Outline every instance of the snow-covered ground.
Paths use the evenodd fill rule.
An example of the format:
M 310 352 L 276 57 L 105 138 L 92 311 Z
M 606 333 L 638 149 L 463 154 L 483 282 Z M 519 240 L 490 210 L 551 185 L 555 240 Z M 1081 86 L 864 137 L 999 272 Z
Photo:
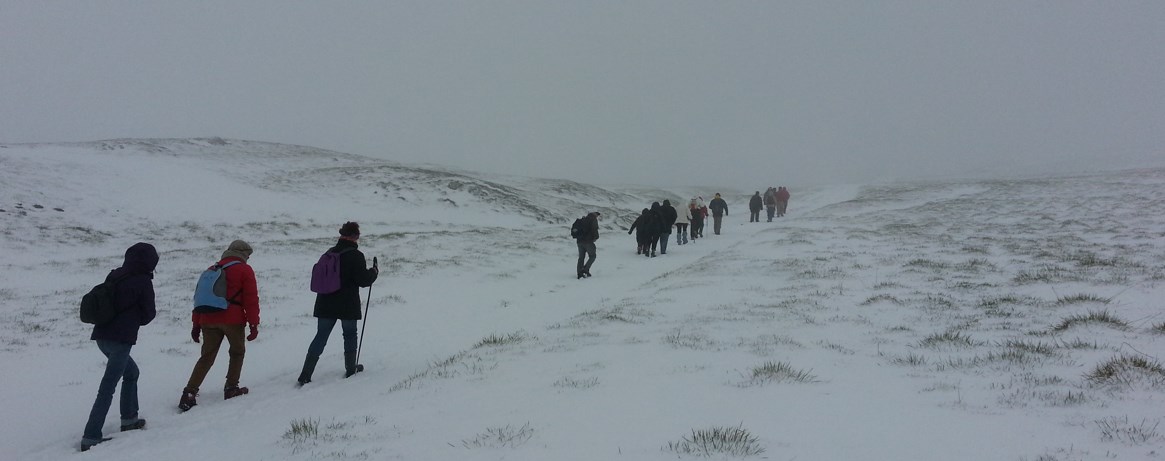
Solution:
M 792 460 L 1144 460 L 1165 457 L 1165 364 L 1165 168 L 1053 178 L 825 187 L 796 186 L 795 177 L 730 189 L 605 187 L 576 182 L 485 175 L 394 163 L 303 147 L 218 139 L 187 139 L 0 146 L 0 361 L 5 369 L 0 384 L 0 459 L 223 460 L 540 460 L 671 459 L 698 456 Z M 161 255 L 155 278 L 159 317 L 144 329 L 132 355 L 141 367 L 140 400 L 148 430 L 119 434 L 115 403 L 105 428 L 115 439 L 80 455 L 75 451 L 105 363 L 75 314 L 80 295 L 120 263 L 124 249 L 139 240 L 155 244 Z M 242 381 L 252 393 L 226 402 L 217 391 L 227 363 L 224 350 L 203 387 L 200 405 L 183 414 L 175 406 L 199 350 L 189 339 L 189 301 L 197 275 L 236 237 L 252 243 L 262 306 L 260 337 L 249 345 Z M 362 251 L 380 259 L 381 278 L 372 288 L 362 356 L 367 372 L 342 380 L 341 340 L 335 331 L 311 385 L 293 385 L 314 328 L 309 269 L 346 219 L 362 223 Z M 652 258 L 637 256 L 626 228 L 638 210 L 656 201 L 716 193 L 730 198 L 724 231 Z M 568 223 L 590 209 L 604 212 L 594 277 L 576 281 Z M 793 194 L 788 215 L 771 223 L 747 223 L 747 195 L 773 185 L 789 185 Z

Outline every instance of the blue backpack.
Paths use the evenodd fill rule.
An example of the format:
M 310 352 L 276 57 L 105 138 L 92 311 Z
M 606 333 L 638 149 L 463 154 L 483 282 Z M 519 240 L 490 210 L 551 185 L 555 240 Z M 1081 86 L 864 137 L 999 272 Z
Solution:
M 226 298 L 227 289 L 226 285 L 225 268 L 241 263 L 239 261 L 233 261 L 222 265 L 216 264 L 201 273 L 196 286 L 193 298 L 194 313 L 211 313 L 225 311 L 232 300 L 242 292 L 241 287 L 231 299 Z

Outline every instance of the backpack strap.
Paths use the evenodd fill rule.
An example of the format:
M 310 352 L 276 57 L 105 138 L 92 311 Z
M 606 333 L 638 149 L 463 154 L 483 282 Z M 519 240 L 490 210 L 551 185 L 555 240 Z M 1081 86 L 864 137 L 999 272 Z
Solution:
M 237 297 L 242 294 L 243 289 L 240 287 L 233 297 L 227 298 L 228 306 L 231 304 L 241 304 L 237 302 Z M 219 266 L 221 270 L 225 271 L 226 268 L 237 264 L 241 264 L 243 262 L 235 260 Z

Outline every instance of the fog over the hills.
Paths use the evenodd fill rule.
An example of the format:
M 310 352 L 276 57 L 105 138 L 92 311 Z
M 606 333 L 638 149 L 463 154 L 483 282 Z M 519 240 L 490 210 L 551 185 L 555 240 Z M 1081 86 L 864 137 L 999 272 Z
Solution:
M 592 1 L 292 2 L 271 0 L 176 2 L 47 2 L 0 0 L 0 143 L 82 141 L 117 138 L 218 136 L 300 144 L 412 163 L 429 162 L 478 171 L 572 179 L 588 183 L 685 184 L 763 186 L 976 176 L 1033 175 L 1161 164 L 1165 142 L 1165 2 L 862 1 L 726 2 L 686 1 Z

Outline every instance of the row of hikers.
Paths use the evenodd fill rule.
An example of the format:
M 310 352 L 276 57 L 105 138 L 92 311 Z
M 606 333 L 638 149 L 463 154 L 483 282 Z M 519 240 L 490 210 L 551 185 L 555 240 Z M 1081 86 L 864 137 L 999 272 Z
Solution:
M 772 222 L 774 215 L 781 218 L 785 215 L 790 197 L 789 191 L 783 186 L 777 188 L 769 187 L 762 197 L 760 192 L 757 190 L 750 200 L 750 222 L 760 222 L 759 214 L 763 207 L 767 212 L 767 221 Z
M 137 391 L 139 368 L 129 353 L 137 340 L 140 327 L 149 324 L 156 316 L 153 275 L 160 258 L 154 246 L 140 241 L 127 249 L 122 266 L 111 271 L 99 287 L 108 286 L 111 317 L 95 323 L 90 338 L 107 359 L 106 367 L 79 446 L 82 452 L 111 438 L 103 436 L 103 429 L 117 386 L 121 383 L 120 403 L 121 431 L 144 429 L 147 423 L 139 414 Z M 220 298 L 221 306 L 201 306 L 200 292 L 196 289 L 190 336 L 195 343 L 201 343 L 201 353 L 180 396 L 178 406 L 184 412 L 196 406 L 201 385 L 214 363 L 224 340 L 228 343 L 228 368 L 223 392 L 225 400 L 248 394 L 250 389 L 239 385 L 247 341 L 254 341 L 259 335 L 260 309 L 255 273 L 247 263 L 254 249 L 244 240 L 234 240 L 223 253 L 220 260 L 205 272 L 199 283 L 199 290 L 205 277 L 212 293 L 202 297 Z M 317 363 L 337 322 L 341 325 L 344 348 L 345 378 L 360 372 L 357 322 L 362 319 L 359 288 L 373 285 L 379 273 L 375 258 L 371 267 L 358 247 L 360 232 L 358 222 L 346 222 L 340 229 L 338 242 L 327 250 L 313 269 L 312 290 L 317 292 L 312 315 L 317 319 L 317 331 L 309 345 L 297 384 L 301 386 L 311 382 Z M 654 258 L 657 247 L 665 255 L 672 227 L 676 226 L 678 246 L 703 237 L 703 222 L 712 215 L 715 235 L 720 235 L 722 218 L 729 214 L 726 202 L 718 192 L 706 207 L 701 196 L 692 198 L 687 207 L 674 208 L 668 199 L 644 209 L 627 232 L 637 231 L 637 253 Z M 600 213 L 596 211 L 576 220 L 571 230 L 579 251 L 577 274 L 579 279 L 591 276 L 590 269 L 595 259 Z M 788 199 L 788 191 L 782 187 L 772 192 L 785 198 L 777 204 L 783 217 Z M 86 320 L 86 301 L 82 301 L 82 320 Z M 760 209 L 753 209 L 753 219 Z
M 727 215 L 729 207 L 718 192 L 708 206 L 704 204 L 702 197 L 691 198 L 687 206 L 674 207 L 669 200 L 664 200 L 662 205 L 658 202 L 653 202 L 650 208 L 644 208 L 627 231 L 629 235 L 635 232 L 638 253 L 648 257 L 656 257 L 657 246 L 660 254 L 666 254 L 673 226 L 676 231 L 676 245 L 683 245 L 702 237 L 705 221 L 711 212 L 714 224 L 714 234 L 720 235 L 722 217 Z
M 137 340 L 139 328 L 150 323 L 156 315 L 153 274 L 160 259 L 155 247 L 147 243 L 137 243 L 127 249 L 123 265 L 107 274 L 105 285 L 109 285 L 111 318 L 95 323 L 91 337 L 108 361 L 81 440 L 80 449 L 84 451 L 111 438 L 103 436 L 103 429 L 119 380 L 121 384 L 120 402 L 121 432 L 146 428 L 146 421 L 139 416 L 137 389 L 139 368 L 129 353 Z M 191 340 L 201 344 L 201 353 L 181 394 L 178 404 L 180 410 L 187 411 L 196 405 L 201 385 L 215 361 L 224 339 L 228 344 L 228 363 L 223 398 L 228 399 L 247 394 L 250 389 L 239 385 L 247 341 L 254 341 L 259 335 L 260 309 L 255 273 L 247 263 L 254 249 L 244 240 L 234 240 L 223 253 L 220 260 L 203 274 L 204 279 L 212 272 L 218 277 L 207 286 L 216 294 L 200 293 L 203 285 L 201 278 L 195 293 L 195 308 L 192 317 Z M 313 312 L 317 320 L 317 331 L 309 346 L 297 384 L 301 386 L 310 383 L 317 363 L 337 322 L 341 325 L 344 347 L 345 379 L 364 369 L 358 362 L 357 321 L 362 318 L 359 288 L 371 286 L 378 276 L 377 264 L 368 267 L 364 254 L 358 250 L 360 230 L 357 222 L 347 222 L 340 229 L 338 242 L 325 252 L 313 270 L 312 289 L 317 292 Z M 199 299 L 222 297 L 221 309 Z M 86 306 L 82 301 L 82 320 L 86 321 Z M 225 284 L 213 287 L 219 280 Z
M 711 202 L 705 206 L 702 196 L 693 197 L 686 206 L 673 207 L 670 200 L 655 202 L 648 208 L 644 208 L 628 229 L 627 234 L 635 233 L 637 247 L 636 254 L 651 257 L 666 253 L 673 226 L 676 231 L 676 245 L 683 245 L 703 237 L 704 224 L 709 216 L 713 219 L 714 235 L 721 235 L 722 218 L 728 215 L 728 204 L 717 192 Z M 571 236 L 576 239 L 578 250 L 576 273 L 578 279 L 591 277 L 591 268 L 597 255 L 598 223 L 602 213 L 594 211 L 575 221 L 571 229 Z M 784 186 L 777 188 L 769 188 L 766 192 L 766 203 L 771 195 L 773 206 L 769 212 L 769 222 L 779 209 L 779 216 L 784 216 L 790 195 Z M 758 222 L 759 207 L 754 206 L 761 198 L 759 190 L 750 201 L 751 222 Z

